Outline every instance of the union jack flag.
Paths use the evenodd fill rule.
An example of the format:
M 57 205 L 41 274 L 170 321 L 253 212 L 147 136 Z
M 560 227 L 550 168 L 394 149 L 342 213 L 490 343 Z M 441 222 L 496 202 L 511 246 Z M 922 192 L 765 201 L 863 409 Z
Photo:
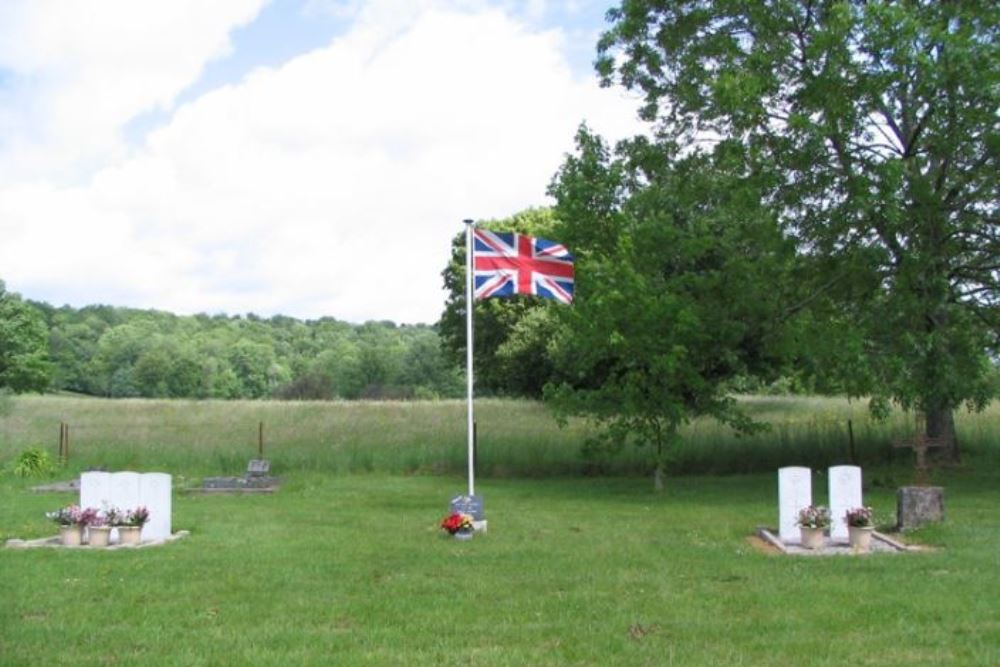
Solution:
M 574 274 L 573 257 L 564 246 L 544 239 L 531 237 L 515 233 L 500 233 L 477 229 L 473 231 L 474 243 L 474 297 L 480 299 L 496 296 L 502 297 L 523 294 L 552 298 L 567 304 L 572 302 L 574 290 Z

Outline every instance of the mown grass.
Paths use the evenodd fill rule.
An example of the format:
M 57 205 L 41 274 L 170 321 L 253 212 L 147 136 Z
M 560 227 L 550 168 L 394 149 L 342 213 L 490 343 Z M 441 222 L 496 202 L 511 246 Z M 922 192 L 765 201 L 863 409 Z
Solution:
M 482 473 L 476 488 L 485 497 L 490 532 L 465 544 L 448 539 L 437 528 L 450 496 L 464 489 L 464 412 L 462 403 L 382 403 L 326 404 L 115 401 L 36 397 L 16 399 L 13 412 L 0 420 L 0 466 L 29 444 L 43 444 L 54 452 L 60 420 L 72 424 L 72 456 L 63 478 L 89 466 L 169 471 L 174 475 L 173 525 L 192 534 L 176 544 L 137 551 L 0 550 L 0 665 L 775 665 L 991 665 L 1000 663 L 1000 540 L 1000 466 L 996 461 L 997 410 L 959 419 L 967 464 L 935 472 L 935 481 L 946 486 L 946 521 L 907 537 L 936 548 L 929 553 L 798 559 L 764 553 L 749 538 L 756 526 L 777 524 L 774 468 L 758 474 L 731 474 L 770 465 L 845 458 L 847 418 L 854 424 L 858 457 L 865 463 L 865 499 L 884 523 L 894 515 L 895 480 L 908 482 L 907 455 L 891 449 L 892 439 L 910 430 L 904 415 L 882 425 L 868 422 L 862 405 L 830 400 L 746 399 L 750 410 L 773 425 L 771 433 L 739 440 L 710 422 L 693 424 L 674 470 L 716 469 L 729 475 L 673 476 L 659 495 L 646 477 L 583 477 L 578 447 L 588 432 L 581 422 L 560 431 L 537 403 L 479 401 Z M 71 494 L 39 494 L 9 472 L 0 473 L 0 539 L 52 535 L 43 513 L 76 499 Z M 284 480 L 272 496 L 205 496 L 180 492 L 204 474 L 238 474 L 256 453 L 257 422 L 266 422 L 266 454 Z M 617 471 L 646 471 L 642 450 L 630 450 L 616 463 Z
M 258 452 L 258 425 L 264 423 L 266 455 L 276 472 L 317 471 L 339 474 L 359 472 L 461 474 L 466 468 L 465 406 L 463 401 L 415 402 L 258 402 L 115 400 L 36 396 L 15 398 L 10 415 L 0 418 L 0 466 L 7 465 L 25 447 L 39 445 L 56 454 L 60 421 L 70 424 L 71 446 L 69 473 L 92 467 L 174 470 L 190 475 L 238 474 Z M 865 404 L 831 398 L 746 397 L 742 400 L 748 412 L 771 427 L 754 436 L 740 437 L 711 420 L 699 420 L 684 428 L 683 442 L 669 468 L 674 474 L 726 474 L 770 471 L 787 464 L 820 468 L 849 461 L 868 466 L 896 463 L 906 467 L 913 453 L 893 448 L 892 443 L 913 433 L 912 417 L 899 411 L 884 423 L 871 420 Z M 485 478 L 575 476 L 595 470 L 581 455 L 581 445 L 591 433 L 585 423 L 575 420 L 561 430 L 543 405 L 527 401 L 486 399 L 477 401 L 479 475 Z M 973 457 L 996 458 L 1000 436 L 1000 404 L 981 414 L 958 414 L 959 434 L 964 451 Z M 601 464 L 600 472 L 613 475 L 646 474 L 650 469 L 650 451 L 631 446 Z M 848 422 L 854 434 L 852 450 Z
M 975 468 L 942 472 L 947 489 L 947 521 L 908 537 L 938 547 L 931 553 L 797 559 L 762 552 L 747 539 L 756 525 L 776 522 L 774 475 L 670 478 L 665 493 L 654 494 L 648 480 L 632 478 L 491 479 L 480 482 L 490 523 L 489 533 L 464 544 L 444 537 L 436 527 L 450 495 L 463 487 L 459 476 L 338 475 L 296 470 L 275 496 L 174 496 L 174 526 L 192 534 L 173 545 L 137 551 L 0 550 L 0 664 L 7 665 L 672 665 L 994 665 L 1000 663 L 1000 576 L 1000 525 L 997 469 Z M 0 533 L 46 534 L 42 513 L 72 497 L 35 493 L 9 475 L 0 480 Z M 865 496 L 882 516 L 893 509 L 892 490 L 873 488 Z

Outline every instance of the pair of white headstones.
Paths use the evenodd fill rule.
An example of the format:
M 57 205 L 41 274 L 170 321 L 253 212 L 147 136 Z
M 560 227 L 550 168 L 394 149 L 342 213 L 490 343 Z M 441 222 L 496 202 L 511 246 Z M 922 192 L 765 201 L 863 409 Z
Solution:
M 144 505 L 149 510 L 149 520 L 143 528 L 141 535 L 142 541 L 161 540 L 171 536 L 171 475 L 164 473 L 139 473 L 126 471 L 113 473 L 105 472 L 85 472 L 81 474 L 79 507 L 90 507 L 101 510 L 112 506 L 126 511 Z
M 800 510 L 812 504 L 812 471 L 805 467 L 785 467 L 778 470 L 779 488 L 779 536 L 784 543 L 797 543 L 801 539 L 797 521 Z M 862 506 L 862 485 L 861 468 L 856 466 L 833 466 L 828 471 L 829 506 L 831 514 L 830 536 L 832 540 L 846 541 L 848 537 L 848 529 L 845 517 L 847 510 Z

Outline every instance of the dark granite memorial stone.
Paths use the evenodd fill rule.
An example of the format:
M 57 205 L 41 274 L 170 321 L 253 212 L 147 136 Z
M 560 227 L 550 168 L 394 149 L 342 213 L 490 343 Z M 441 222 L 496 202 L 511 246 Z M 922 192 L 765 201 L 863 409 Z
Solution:
M 482 497 L 477 495 L 460 495 L 451 499 L 450 504 L 450 512 L 458 512 L 471 515 L 475 521 L 481 521 L 485 519 Z

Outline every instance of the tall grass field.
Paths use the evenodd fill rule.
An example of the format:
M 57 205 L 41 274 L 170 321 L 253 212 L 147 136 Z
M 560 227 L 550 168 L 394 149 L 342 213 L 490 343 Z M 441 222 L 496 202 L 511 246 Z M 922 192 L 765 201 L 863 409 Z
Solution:
M 466 407 L 464 401 L 360 402 L 201 401 L 81 398 L 29 396 L 15 399 L 0 423 L 0 466 L 27 447 L 36 446 L 57 454 L 61 422 L 69 425 L 71 472 L 96 467 L 111 469 L 162 469 L 194 474 L 239 474 L 259 452 L 262 423 L 265 455 L 275 471 L 320 471 L 330 473 L 382 472 L 391 474 L 462 473 L 467 467 Z M 824 466 L 847 462 L 869 465 L 912 461 L 912 452 L 892 446 L 914 434 L 913 417 L 899 411 L 884 422 L 873 422 L 864 403 L 829 398 L 747 397 L 742 400 L 747 411 L 769 427 L 756 435 L 740 437 L 712 420 L 699 420 L 687 426 L 669 469 L 675 474 L 723 474 L 770 471 L 784 465 Z M 527 401 L 488 399 L 476 401 L 478 473 L 484 477 L 525 477 L 572 476 L 593 472 L 596 464 L 581 457 L 581 446 L 591 433 L 586 423 L 575 421 L 560 429 L 543 404 Z M 995 455 L 1000 434 L 1000 404 L 980 414 L 959 413 L 958 430 L 964 451 L 974 457 Z M 631 446 L 595 467 L 603 473 L 617 475 L 646 474 L 651 467 L 650 450 Z
M 173 527 L 191 534 L 173 544 L 136 550 L 0 549 L 0 665 L 1000 665 L 1000 464 L 996 455 L 1000 410 L 959 417 L 958 428 L 967 455 L 962 466 L 934 471 L 932 481 L 945 487 L 946 521 L 899 537 L 926 548 L 917 553 L 822 557 L 783 557 L 751 538 L 757 525 L 777 525 L 776 465 L 812 465 L 817 498 L 825 497 L 822 465 L 854 459 L 864 467 L 865 498 L 882 524 L 892 523 L 896 484 L 909 482 L 911 453 L 891 446 L 913 429 L 905 414 L 881 424 L 868 421 L 863 405 L 825 399 L 747 399 L 747 407 L 773 428 L 753 438 L 736 438 L 713 423 L 692 423 L 664 491 L 655 493 L 640 449 L 626 451 L 607 476 L 595 476 L 578 454 L 589 428 L 580 422 L 559 430 L 541 405 L 514 401 L 477 402 L 480 470 L 476 489 L 485 499 L 490 531 L 465 543 L 448 538 L 438 527 L 451 496 L 465 489 L 464 406 L 460 403 L 253 403 L 124 401 L 18 397 L 0 425 L 0 540 L 55 534 L 43 513 L 76 500 L 72 494 L 33 492 L 31 487 L 48 480 L 16 477 L 9 465 L 28 446 L 57 452 L 60 421 L 70 424 L 70 461 L 51 477 L 66 479 L 89 467 L 169 472 L 174 475 Z M 240 474 L 257 452 L 259 422 L 264 422 L 265 454 L 283 483 L 272 495 L 220 496 L 182 492 L 205 475 Z

